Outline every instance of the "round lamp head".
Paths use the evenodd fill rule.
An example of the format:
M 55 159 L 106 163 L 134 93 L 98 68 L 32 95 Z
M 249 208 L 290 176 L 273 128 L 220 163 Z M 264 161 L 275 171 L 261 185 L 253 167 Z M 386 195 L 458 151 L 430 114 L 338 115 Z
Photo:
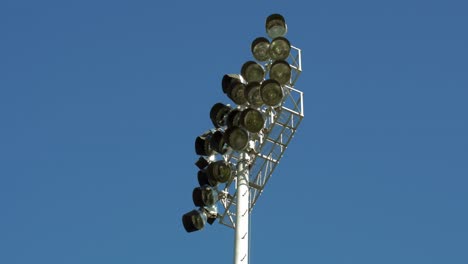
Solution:
M 261 86 L 259 82 L 252 82 L 246 85 L 245 96 L 250 105 L 254 107 L 259 107 L 263 105 L 264 103 L 261 97 L 260 92 L 260 86 Z
M 284 85 L 290 82 L 291 76 L 291 69 L 290 64 L 283 60 L 278 60 L 273 63 L 270 68 L 270 72 L 269 74 L 271 79 L 275 80 L 281 84 L 282 85 Z
M 207 185 L 215 187 L 219 184 L 218 183 L 212 176 L 208 175 L 207 171 L 205 170 L 200 170 L 198 173 L 197 177 L 199 185 L 202 186 Z
M 245 84 L 244 84 L 239 81 L 235 81 L 231 83 L 231 88 L 229 89 L 228 96 L 233 102 L 239 105 L 242 105 L 248 102 L 245 96 L 245 88 L 246 90 Z
M 182 218 L 183 226 L 187 232 L 192 232 L 197 231 L 203 229 L 207 221 L 207 217 L 205 213 L 199 210 L 194 210 L 187 213 L 182 216 Z
M 214 126 L 217 128 L 224 126 L 224 117 L 231 111 L 231 107 L 228 106 L 221 103 L 217 103 L 211 108 L 210 113 L 210 118 Z
M 261 112 L 255 109 L 249 108 L 248 108 L 243 111 L 242 110 L 241 119 L 241 123 L 243 127 L 247 130 L 252 133 L 257 133 L 263 128 L 265 121 Z
M 259 61 L 266 61 L 270 58 L 269 53 L 269 48 L 270 44 L 269 40 L 263 37 L 259 37 L 254 40 L 251 45 L 251 51 L 255 59 Z
M 212 163 L 208 166 L 207 171 L 207 175 L 208 173 L 209 177 L 213 177 L 217 182 L 224 183 L 230 180 L 232 171 L 231 164 L 221 160 Z
M 225 138 L 228 145 L 233 149 L 239 151 L 246 149 L 248 145 L 249 141 L 249 135 L 247 131 L 239 127 L 229 127 L 225 132 Z
M 287 26 L 285 20 L 283 16 L 279 14 L 273 14 L 267 17 L 265 27 L 266 25 L 266 31 L 269 37 L 273 39 L 274 38 L 278 37 L 283 36 L 287 33 Z
M 244 63 L 241 69 L 241 74 L 242 76 L 248 83 L 253 82 L 260 82 L 264 79 L 265 71 L 261 65 L 253 61 L 246 61 L 248 62 Z
M 194 188 L 192 195 L 193 201 L 195 205 L 195 206 L 199 207 L 210 206 L 214 205 L 218 199 L 218 195 L 217 191 L 213 188 L 207 185 L 203 186 Z
M 283 37 L 278 37 L 274 39 L 273 39 L 270 45 L 270 55 L 273 60 L 286 60 L 290 54 L 291 46 L 290 42 L 285 38 Z
M 238 81 L 241 82 L 241 78 L 239 74 L 225 74 L 222 79 L 222 88 L 224 93 L 227 94 L 229 93 L 231 86 L 234 81 Z
M 211 132 L 210 133 L 206 133 L 202 135 L 197 137 L 195 141 L 195 151 L 197 155 L 208 156 L 212 155 L 213 154 L 213 150 L 210 146 L 210 142 Z
M 234 109 L 227 115 L 226 122 L 227 127 L 240 126 L 240 123 L 239 123 L 241 111 L 238 109 Z
M 281 87 L 280 83 L 275 80 L 270 79 L 263 82 L 261 88 L 261 95 L 262 99 L 266 105 L 271 106 L 275 106 L 279 105 L 282 101 L 284 96 L 282 87 Z
M 222 155 L 226 153 L 227 152 L 227 148 L 226 143 L 224 139 L 224 134 L 223 132 L 218 130 L 219 131 L 215 131 L 210 138 L 210 148 Z

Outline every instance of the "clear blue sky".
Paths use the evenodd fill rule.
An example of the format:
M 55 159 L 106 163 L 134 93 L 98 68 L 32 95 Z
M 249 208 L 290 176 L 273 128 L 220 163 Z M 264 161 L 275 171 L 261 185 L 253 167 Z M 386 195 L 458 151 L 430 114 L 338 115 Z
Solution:
M 242 64 L 251 58 L 250 43 L 254 38 L 265 35 L 264 20 L 271 13 L 282 13 L 287 21 L 291 43 L 303 50 L 303 73 L 296 86 L 305 92 L 305 119 L 252 215 L 251 263 L 386 264 L 442 263 L 467 264 L 468 257 L 468 21 L 466 1 L 280 1 L 175 1 L 5 1 L 0 2 L 0 264 L 189 263 L 232 262 L 234 232 L 218 224 L 188 235 L 181 226 L 181 215 L 193 208 L 191 191 L 197 185 L 194 146 L 195 137 L 212 126 L 208 114 L 214 102 L 230 102 L 221 92 L 220 82 L 223 74 L 239 72 Z

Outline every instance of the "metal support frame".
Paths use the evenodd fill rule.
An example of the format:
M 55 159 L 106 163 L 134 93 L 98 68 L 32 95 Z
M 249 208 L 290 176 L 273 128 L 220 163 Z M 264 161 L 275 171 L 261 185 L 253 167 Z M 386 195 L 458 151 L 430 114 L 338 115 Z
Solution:
M 268 116 L 265 126 L 258 139 L 253 142 L 255 146 L 252 151 L 248 153 L 240 152 L 233 152 L 226 155 L 225 159 L 233 164 L 237 164 L 238 171 L 234 180 L 227 183 L 221 191 L 220 203 L 224 209 L 219 212 L 219 223 L 235 229 L 236 233 L 236 254 L 240 245 L 238 239 L 238 232 L 245 234 L 248 238 L 248 216 L 255 206 L 267 183 L 283 155 L 289 143 L 293 137 L 304 116 L 303 99 L 303 92 L 293 87 L 302 70 L 301 59 L 301 50 L 293 46 L 288 61 L 292 69 L 292 76 L 290 84 L 284 86 L 285 95 L 280 106 L 275 108 L 269 107 L 265 107 L 261 110 Z M 239 194 L 245 194 L 244 187 L 248 188 L 247 197 L 249 197 L 247 204 L 244 196 L 240 199 Z M 247 180 L 247 184 L 243 184 L 239 187 L 239 182 Z M 269 72 L 269 66 L 267 62 L 264 66 Z M 244 239 L 245 244 L 248 249 L 248 239 Z M 245 264 L 249 262 L 246 261 L 242 262 L 235 262 L 235 264 L 241 263 Z M 245 210 L 246 203 L 248 210 L 246 214 Z M 242 167 L 248 164 L 248 169 Z M 244 231 L 246 224 L 247 225 L 246 234 Z M 237 180 L 237 185 L 232 183 Z M 240 217 L 243 215 L 247 215 L 247 217 Z M 235 256 L 235 260 L 240 258 Z

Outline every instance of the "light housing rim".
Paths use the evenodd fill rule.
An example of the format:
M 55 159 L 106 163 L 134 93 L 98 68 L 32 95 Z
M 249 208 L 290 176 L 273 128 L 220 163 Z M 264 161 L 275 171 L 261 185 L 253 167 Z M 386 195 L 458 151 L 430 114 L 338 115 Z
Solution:
M 273 38 L 286 35 L 287 31 L 287 26 L 286 22 L 284 18 L 281 14 L 275 13 L 268 16 L 265 22 L 265 29 L 268 36 L 273 39 Z M 277 32 L 272 30 L 274 26 L 280 27 L 282 31 Z
M 272 40 L 270 44 L 270 49 L 269 51 L 270 57 L 273 61 L 280 60 L 286 60 L 289 56 L 291 53 L 291 44 L 289 40 L 287 38 L 283 37 L 277 37 Z M 282 42 L 282 41 L 286 42 L 288 48 L 286 53 L 285 51 L 281 56 L 274 52 L 273 51 L 276 43 Z
M 263 82 L 260 89 L 260 92 L 262 99 L 266 105 L 273 107 L 281 104 L 284 98 L 284 93 L 283 86 L 277 81 L 273 79 L 270 79 Z M 266 95 L 267 91 L 267 87 L 272 84 L 276 86 L 274 87 L 278 87 L 278 91 L 279 91 L 278 95 L 281 95 L 276 99 L 274 100 L 270 98 Z
M 265 71 L 264 67 L 260 64 L 254 61 L 247 61 L 242 65 L 241 70 L 241 75 L 244 80 L 248 83 L 253 82 L 262 82 L 265 77 L 266 72 Z M 262 72 L 261 77 L 253 76 L 252 72 L 257 71 L 257 70 Z
M 270 42 L 267 38 L 263 37 L 258 37 L 252 41 L 251 48 L 251 52 L 255 59 L 261 62 L 267 61 L 270 59 L 269 50 Z M 263 56 L 265 57 L 260 57 L 255 53 L 255 49 L 257 46 L 258 45 L 262 43 L 268 43 L 268 47 L 266 49 L 266 54 Z

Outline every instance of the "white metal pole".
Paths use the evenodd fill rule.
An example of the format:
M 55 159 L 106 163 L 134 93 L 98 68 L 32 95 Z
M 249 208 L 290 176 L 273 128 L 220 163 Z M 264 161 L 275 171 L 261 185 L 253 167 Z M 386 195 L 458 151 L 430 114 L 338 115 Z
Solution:
M 237 197 L 236 206 L 237 210 L 236 214 L 235 233 L 235 241 L 234 264 L 248 264 L 249 256 L 248 257 L 249 249 L 249 189 L 248 185 L 249 173 L 249 163 L 248 165 L 249 155 L 246 153 L 240 153 L 240 161 L 238 162 L 237 189 Z

